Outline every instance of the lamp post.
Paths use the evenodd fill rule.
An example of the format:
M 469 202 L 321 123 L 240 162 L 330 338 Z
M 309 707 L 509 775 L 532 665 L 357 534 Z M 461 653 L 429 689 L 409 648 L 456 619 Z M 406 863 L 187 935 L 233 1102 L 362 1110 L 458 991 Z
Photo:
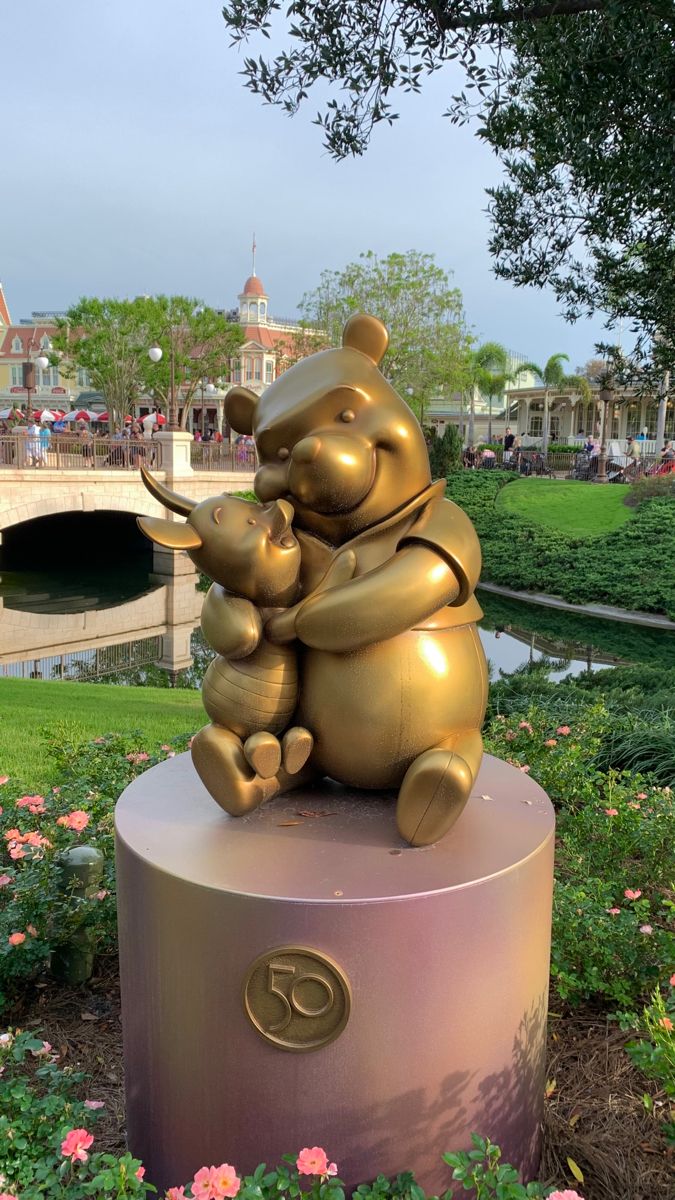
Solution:
M 44 371 L 49 365 L 49 359 L 42 349 L 33 361 L 31 354 L 37 347 L 35 339 L 36 335 L 34 333 L 25 345 L 26 360 L 23 364 L 23 385 L 28 394 L 27 401 L 27 416 L 30 421 L 32 417 L 32 409 L 31 392 L 36 390 L 35 373 L 36 367 Z M 51 343 L 45 348 L 51 351 Z
M 200 382 L 201 396 L 201 429 L 202 439 L 204 438 L 205 430 L 205 404 L 204 399 L 205 393 L 210 396 L 214 395 L 216 391 L 216 386 L 205 378 L 202 378 Z
M 596 483 L 608 483 L 606 470 L 607 458 L 607 419 L 608 407 L 614 400 L 614 389 L 610 380 L 606 385 L 602 387 L 599 393 L 599 399 L 602 405 L 601 442 L 598 460 L 598 470 L 596 478 Z
M 173 340 L 173 330 L 169 329 L 169 355 L 170 373 L 167 421 L 167 432 L 179 432 L 178 411 L 175 383 L 175 354 Z M 148 349 L 148 356 L 153 363 L 159 363 L 163 356 L 162 347 L 155 343 Z

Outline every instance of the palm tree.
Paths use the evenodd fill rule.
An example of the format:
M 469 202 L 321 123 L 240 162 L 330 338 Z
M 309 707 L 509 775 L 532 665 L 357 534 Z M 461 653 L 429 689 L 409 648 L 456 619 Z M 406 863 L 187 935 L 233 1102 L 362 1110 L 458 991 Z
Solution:
M 514 377 L 508 368 L 509 355 L 505 347 L 498 342 L 486 342 L 471 353 L 476 366 L 475 381 L 478 390 L 488 397 L 489 406 L 488 421 L 487 442 L 492 442 L 492 423 L 493 401 L 495 397 L 502 397 L 508 383 L 512 381 Z
M 579 392 L 585 401 L 590 397 L 591 391 L 588 381 L 584 376 L 567 375 L 562 364 L 569 361 L 569 355 L 562 353 L 556 353 L 549 358 L 543 368 L 535 363 L 527 363 L 520 367 L 518 373 L 529 371 L 535 374 L 542 382 L 544 386 L 544 403 L 542 433 L 542 454 L 547 455 L 549 440 L 549 397 L 551 392 L 564 392 L 568 393 Z

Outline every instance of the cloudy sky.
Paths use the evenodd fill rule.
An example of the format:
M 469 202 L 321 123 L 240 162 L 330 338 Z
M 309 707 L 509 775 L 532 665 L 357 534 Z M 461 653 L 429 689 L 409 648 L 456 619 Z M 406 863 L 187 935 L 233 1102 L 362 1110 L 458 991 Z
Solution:
M 81 295 L 132 295 L 165 291 L 191 294 L 217 306 L 232 306 L 250 269 L 252 232 L 256 230 L 258 272 L 270 296 L 271 313 L 293 317 L 302 293 L 314 287 L 323 268 L 340 268 L 369 248 L 383 255 L 412 248 L 433 254 L 462 290 L 468 319 L 478 337 L 497 340 L 539 362 L 558 350 L 569 353 L 573 367 L 590 357 L 603 328 L 600 320 L 569 326 L 557 316 L 555 300 L 546 293 L 518 290 L 491 276 L 484 188 L 499 178 L 494 158 L 465 130 L 453 128 L 441 115 L 456 82 L 450 73 L 438 72 L 420 97 L 401 98 L 401 119 L 392 128 L 379 127 L 367 157 L 337 165 L 327 156 L 312 120 L 316 105 L 290 120 L 246 92 L 239 77 L 240 54 L 230 48 L 219 0 L 24 0 L 3 7 L 2 107 L 5 133 L 4 175 L 0 213 L 0 278 L 14 319 L 38 310 L 65 308 Z

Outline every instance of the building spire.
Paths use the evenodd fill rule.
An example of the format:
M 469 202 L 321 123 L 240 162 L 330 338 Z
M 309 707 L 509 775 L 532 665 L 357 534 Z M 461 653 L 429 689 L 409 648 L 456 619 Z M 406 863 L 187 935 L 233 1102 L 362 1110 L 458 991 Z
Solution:
M 255 232 L 253 233 L 252 250 L 252 276 L 255 277 L 256 275 L 256 263 L 255 265 L 256 247 Z

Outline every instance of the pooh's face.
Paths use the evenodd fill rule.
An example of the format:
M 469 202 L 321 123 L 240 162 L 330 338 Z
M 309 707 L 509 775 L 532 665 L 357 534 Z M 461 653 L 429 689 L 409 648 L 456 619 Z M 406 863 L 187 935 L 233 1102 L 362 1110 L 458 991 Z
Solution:
M 394 512 L 430 484 L 429 460 L 422 432 L 415 416 L 382 376 L 376 365 L 386 347 L 386 329 L 372 317 L 356 317 L 346 325 L 343 348 L 322 352 L 302 361 L 281 376 L 259 399 L 251 401 L 250 420 L 256 439 L 260 464 L 254 487 L 262 502 L 286 496 L 294 507 L 296 524 L 339 544 Z M 237 429 L 237 417 L 245 423 L 243 392 L 228 404 L 228 415 Z

